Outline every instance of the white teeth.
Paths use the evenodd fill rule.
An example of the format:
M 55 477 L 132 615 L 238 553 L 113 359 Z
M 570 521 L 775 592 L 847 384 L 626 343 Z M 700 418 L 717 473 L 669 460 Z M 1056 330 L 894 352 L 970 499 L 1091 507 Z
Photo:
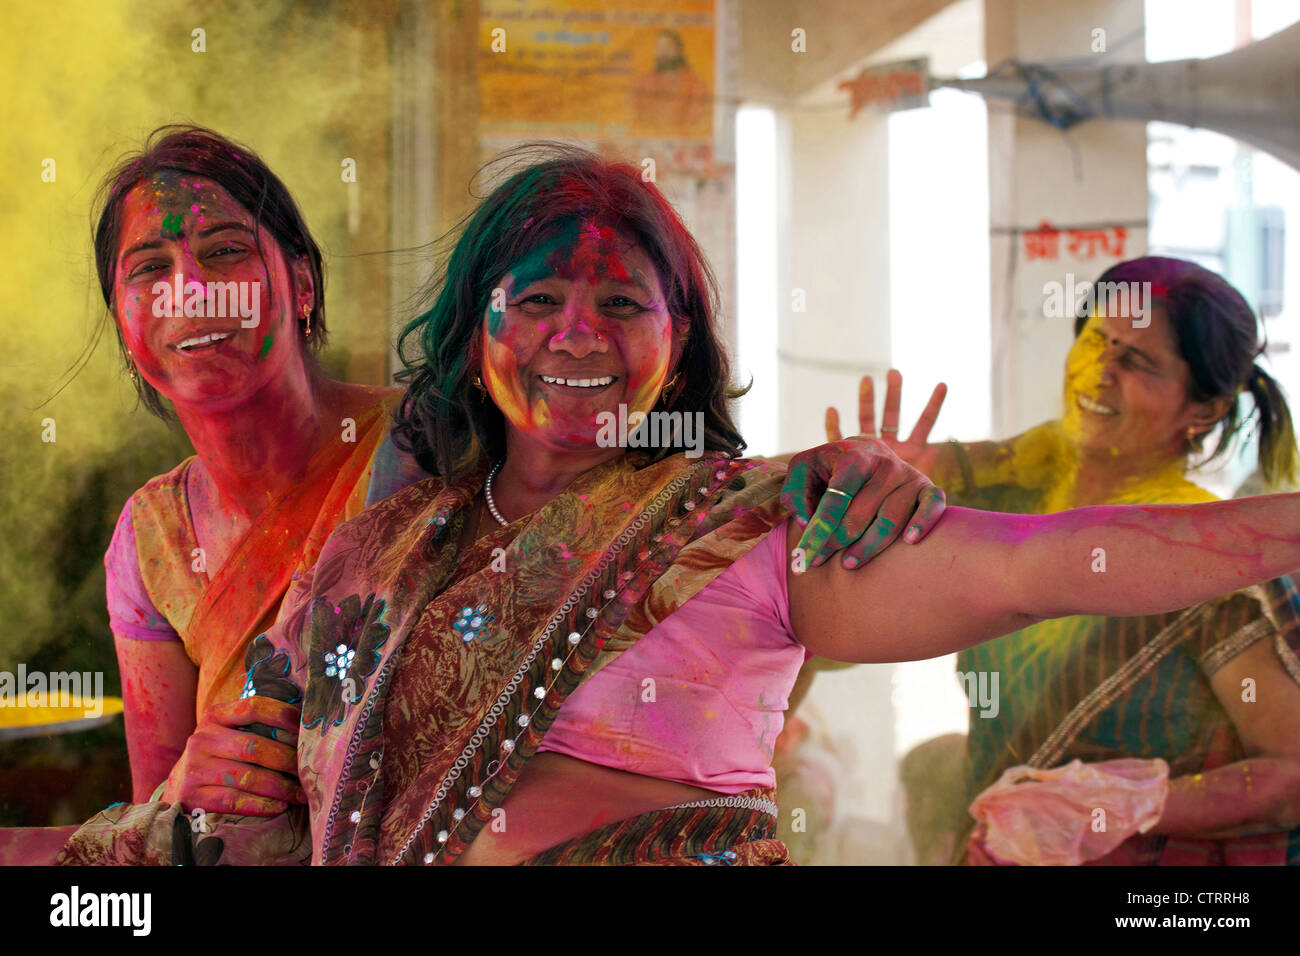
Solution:
M 614 376 L 606 376 L 594 379 L 564 379 L 542 375 L 543 381 L 552 384 L 562 384 L 574 387 L 602 387 L 611 384 L 614 380 Z
M 190 349 L 221 341 L 229 337 L 233 333 L 211 333 L 199 337 L 195 337 L 184 340 L 176 346 L 180 349 Z
M 1078 402 L 1082 407 L 1097 414 L 1110 415 L 1117 415 L 1118 411 L 1095 402 L 1081 394 L 1077 396 Z

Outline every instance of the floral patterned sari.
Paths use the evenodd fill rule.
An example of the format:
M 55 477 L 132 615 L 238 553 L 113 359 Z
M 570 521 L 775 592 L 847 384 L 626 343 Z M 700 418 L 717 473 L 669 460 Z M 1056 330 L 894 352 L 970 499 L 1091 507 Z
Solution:
M 462 526 L 486 475 L 486 464 L 448 485 L 434 478 L 410 486 L 336 529 L 314 569 L 290 591 L 280 623 L 250 647 L 244 691 L 302 703 L 298 772 L 308 797 L 309 828 L 294 811 L 271 820 L 206 815 L 207 835 L 188 830 L 178 808 L 153 804 L 114 808 L 77 831 L 60 858 L 65 863 L 164 863 L 169 861 L 351 864 L 450 863 L 460 856 L 501 806 L 567 699 L 580 685 L 713 580 L 786 517 L 778 500 L 784 474 L 777 466 L 709 455 L 693 460 L 678 454 L 655 464 L 634 452 L 592 469 L 539 511 L 460 547 Z M 785 847 L 775 839 L 774 792 L 757 789 L 718 806 L 673 807 L 632 818 L 548 850 L 532 862 L 786 863 Z

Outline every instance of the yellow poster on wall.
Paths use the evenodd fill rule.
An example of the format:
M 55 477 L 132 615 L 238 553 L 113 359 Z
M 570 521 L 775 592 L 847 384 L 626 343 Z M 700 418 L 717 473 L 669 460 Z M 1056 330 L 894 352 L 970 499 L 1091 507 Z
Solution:
M 635 0 L 599 3 L 588 0 L 481 0 L 479 5 L 480 57 L 480 134 L 494 139 L 545 136 L 569 136 L 592 140 L 709 141 L 713 136 L 715 20 L 714 0 Z

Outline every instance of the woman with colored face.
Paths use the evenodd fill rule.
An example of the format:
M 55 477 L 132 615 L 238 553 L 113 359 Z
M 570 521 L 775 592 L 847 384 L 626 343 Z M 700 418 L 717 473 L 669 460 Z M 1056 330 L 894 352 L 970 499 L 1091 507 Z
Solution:
M 296 713 L 282 702 L 244 695 L 244 652 L 253 636 L 271 626 L 290 580 L 312 566 L 321 542 L 337 522 L 360 511 L 372 486 L 423 477 L 409 461 L 403 473 L 390 446 L 374 467 L 399 391 L 340 383 L 324 375 L 314 356 L 326 338 L 321 254 L 284 186 L 252 152 L 205 129 L 178 127 L 158 130 L 142 152 L 123 162 L 107 179 L 95 240 L 98 276 L 132 381 L 149 410 L 180 422 L 197 453 L 139 490 L 125 506 L 106 558 L 109 609 L 122 675 L 135 800 L 145 800 L 165 780 L 168 800 L 184 795 L 197 807 L 272 815 L 304 799 L 292 775 Z M 261 736 L 234 729 L 260 724 Z
M 296 582 L 279 622 L 249 647 L 247 685 L 253 693 L 300 705 L 297 764 L 309 808 L 268 820 L 208 814 L 209 834 L 194 835 L 181 806 L 118 806 L 80 829 L 63 850 L 64 862 L 571 863 L 775 864 L 788 858 L 775 833 L 772 746 L 795 675 L 810 653 L 855 663 L 914 659 L 952 652 L 1052 616 L 1154 614 L 1188 606 L 1300 564 L 1300 495 L 1165 507 L 1088 509 L 1031 517 L 952 509 L 917 547 L 890 548 L 860 572 L 839 561 L 813 565 L 800 540 L 828 529 L 794 521 L 783 468 L 738 457 L 743 444 L 730 419 L 727 359 L 716 338 L 716 301 L 702 255 L 666 200 L 635 168 L 565 148 L 507 178 L 466 222 L 428 311 L 403 333 L 409 388 L 397 420 L 397 439 L 435 478 L 412 484 L 335 530 L 314 569 Z M 687 442 L 686 416 L 699 416 L 700 454 Z M 1098 547 L 1108 555 L 1110 574 L 1095 574 L 1088 561 Z M 649 407 L 635 428 L 607 428 Z
M 1135 617 L 1087 617 L 1045 622 L 958 654 L 958 671 L 964 675 L 999 674 L 1002 700 L 997 717 L 971 719 L 966 746 L 966 805 L 1012 768 L 1059 769 L 1077 758 L 1096 769 L 1119 759 L 1164 760 L 1172 777 L 1164 807 L 1145 834 L 1091 850 L 1085 858 L 1121 863 L 1279 863 L 1300 860 L 1300 835 L 1294 818 L 1279 810 L 1279 794 L 1296 793 L 1300 766 L 1294 744 L 1300 724 L 1300 620 L 1292 582 L 1285 577 L 1182 612 Z M 1255 317 L 1244 299 L 1222 278 L 1188 261 L 1150 257 L 1117 264 L 1097 280 L 1151 293 L 1144 310 L 1116 296 L 1079 316 L 1065 365 L 1064 416 L 1007 441 L 938 445 L 896 441 L 901 379 L 891 371 L 884 418 L 886 440 L 896 452 L 934 474 L 958 504 L 1024 514 L 1046 514 L 1088 505 L 1209 502 L 1217 499 L 1184 476 L 1217 429 L 1212 459 L 1224 453 L 1244 424 L 1236 400 L 1249 390 L 1259 431 L 1261 468 L 1270 481 L 1291 479 L 1297 451 L 1288 407 L 1275 381 L 1255 363 L 1260 352 Z M 983 827 L 966 843 L 974 819 L 952 820 L 957 855 L 975 863 L 997 857 Z M 864 378 L 860 418 L 866 434 L 875 434 L 871 382 Z M 828 436 L 839 437 L 833 412 L 829 412 Z

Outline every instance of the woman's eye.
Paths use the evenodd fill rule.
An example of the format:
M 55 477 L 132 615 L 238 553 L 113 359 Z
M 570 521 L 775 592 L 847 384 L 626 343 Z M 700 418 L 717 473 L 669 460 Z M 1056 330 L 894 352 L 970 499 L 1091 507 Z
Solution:
M 209 255 L 215 257 L 220 256 L 224 253 L 229 254 L 238 254 L 247 251 L 241 247 L 235 246 L 221 246 L 209 253 Z
M 529 311 L 537 311 L 542 308 L 556 305 L 555 301 L 551 295 L 544 293 L 535 293 L 525 297 L 516 303 L 516 307 Z
M 162 268 L 164 268 L 163 264 L 154 262 L 149 262 L 140 265 L 130 271 L 127 277 L 128 281 Z
M 626 296 L 616 296 L 608 300 L 606 304 L 610 308 L 627 312 L 640 311 L 642 307 L 634 300 Z

